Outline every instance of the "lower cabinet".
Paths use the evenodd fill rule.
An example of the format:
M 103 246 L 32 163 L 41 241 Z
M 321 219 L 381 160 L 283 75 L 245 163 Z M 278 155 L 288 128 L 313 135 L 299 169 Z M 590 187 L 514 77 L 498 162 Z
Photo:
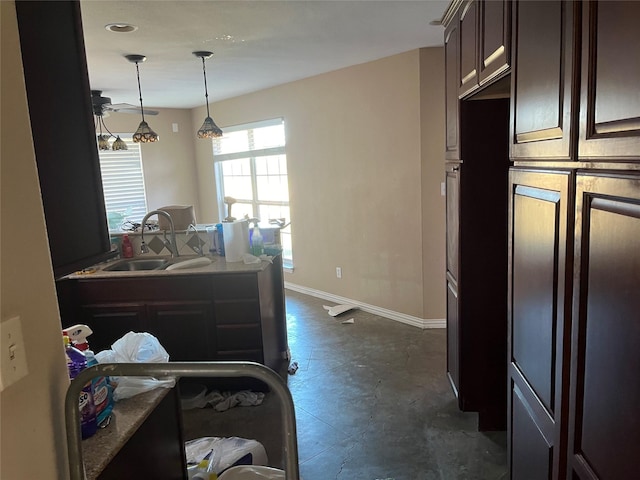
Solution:
M 568 228 L 572 225 L 573 205 L 569 194 L 574 175 L 569 172 L 549 172 L 512 169 L 510 173 L 509 278 L 509 296 L 508 367 L 509 387 L 508 404 L 509 416 L 509 459 L 512 479 L 545 480 L 562 477 L 565 441 L 567 393 L 565 386 L 568 379 L 568 342 L 570 331 L 571 282 L 566 280 L 571 274 L 572 237 Z
M 129 277 L 69 278 L 58 281 L 58 293 L 63 328 L 79 323 L 88 324 L 94 333 L 88 340 L 94 352 L 109 349 L 114 342 L 129 331 L 150 333 L 157 337 L 170 356 L 170 361 L 256 361 L 277 370 L 283 363 L 282 334 L 286 335 L 284 297 L 281 286 L 282 278 L 271 271 L 276 265 L 269 265 L 263 270 L 252 272 Z
M 577 195 L 574 288 L 568 448 L 568 468 L 566 477 L 573 480 L 592 479 L 612 480 L 638 478 L 640 451 L 640 380 L 640 175 L 616 173 L 590 174 L 586 172 L 577 176 L 576 191 Z
M 640 215 L 640 175 L 628 172 L 566 171 L 540 171 L 512 169 L 510 178 L 509 370 L 509 456 L 511 479 L 619 480 L 638 477 L 637 460 L 640 456 L 640 383 L 637 378 L 640 367 Z

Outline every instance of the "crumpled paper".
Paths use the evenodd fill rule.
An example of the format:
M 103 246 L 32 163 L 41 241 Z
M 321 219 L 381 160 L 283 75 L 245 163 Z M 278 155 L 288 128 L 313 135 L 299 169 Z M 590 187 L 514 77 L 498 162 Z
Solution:
M 266 261 L 270 263 L 273 263 L 273 258 L 274 257 L 263 254 L 258 257 L 248 253 L 244 253 L 246 254 L 243 254 L 243 260 L 244 264 L 258 264 L 262 262 L 262 261 Z

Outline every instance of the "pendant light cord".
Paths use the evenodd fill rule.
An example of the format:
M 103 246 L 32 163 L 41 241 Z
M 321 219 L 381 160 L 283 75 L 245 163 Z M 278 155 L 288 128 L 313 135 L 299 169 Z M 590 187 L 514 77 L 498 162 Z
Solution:
M 142 100 L 141 88 L 139 70 L 138 63 L 136 60 L 135 64 L 136 66 L 137 78 L 139 93 L 139 97 L 141 109 L 142 120 L 144 123 L 144 112 Z
M 209 109 L 208 94 L 207 83 L 206 72 L 205 63 L 205 59 L 206 58 L 202 57 L 203 68 L 203 72 L 205 89 L 205 95 L 207 114 L 207 118 L 210 117 Z

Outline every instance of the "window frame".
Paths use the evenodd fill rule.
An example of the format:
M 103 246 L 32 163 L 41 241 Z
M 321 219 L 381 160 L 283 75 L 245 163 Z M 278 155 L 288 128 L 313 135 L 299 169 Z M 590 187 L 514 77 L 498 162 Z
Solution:
M 243 203 L 250 203 L 255 216 L 260 210 L 260 206 L 277 206 L 290 208 L 290 200 L 284 201 L 258 201 L 258 188 L 256 162 L 257 157 L 282 155 L 286 158 L 286 131 L 284 145 L 279 146 L 224 154 L 216 153 L 216 139 L 213 140 L 212 145 L 214 164 L 214 173 L 218 204 L 218 210 L 219 218 L 224 218 L 226 214 L 224 200 L 225 195 L 224 186 L 224 176 L 222 163 L 229 160 L 248 159 L 252 191 L 252 199 L 237 199 Z M 285 128 L 284 117 L 224 127 L 224 132 L 228 133 L 251 130 L 259 128 L 280 125 Z M 286 258 L 283 254 L 283 265 L 289 271 L 293 271 L 293 245 L 291 245 L 291 258 Z M 289 235 L 292 240 L 290 226 L 288 226 L 289 232 L 281 232 Z M 286 175 L 288 183 L 289 175 L 288 166 Z

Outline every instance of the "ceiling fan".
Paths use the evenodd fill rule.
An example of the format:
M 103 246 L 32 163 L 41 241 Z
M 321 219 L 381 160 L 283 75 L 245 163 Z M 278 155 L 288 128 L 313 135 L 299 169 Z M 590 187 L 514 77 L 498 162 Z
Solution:
M 115 104 L 111 104 L 111 98 L 102 96 L 102 90 L 91 90 L 91 95 L 93 114 L 99 117 L 105 117 L 109 115 L 109 112 L 128 113 L 140 114 L 141 110 L 140 107 L 125 103 Z M 158 111 L 144 108 L 144 114 L 153 116 L 158 114 Z

